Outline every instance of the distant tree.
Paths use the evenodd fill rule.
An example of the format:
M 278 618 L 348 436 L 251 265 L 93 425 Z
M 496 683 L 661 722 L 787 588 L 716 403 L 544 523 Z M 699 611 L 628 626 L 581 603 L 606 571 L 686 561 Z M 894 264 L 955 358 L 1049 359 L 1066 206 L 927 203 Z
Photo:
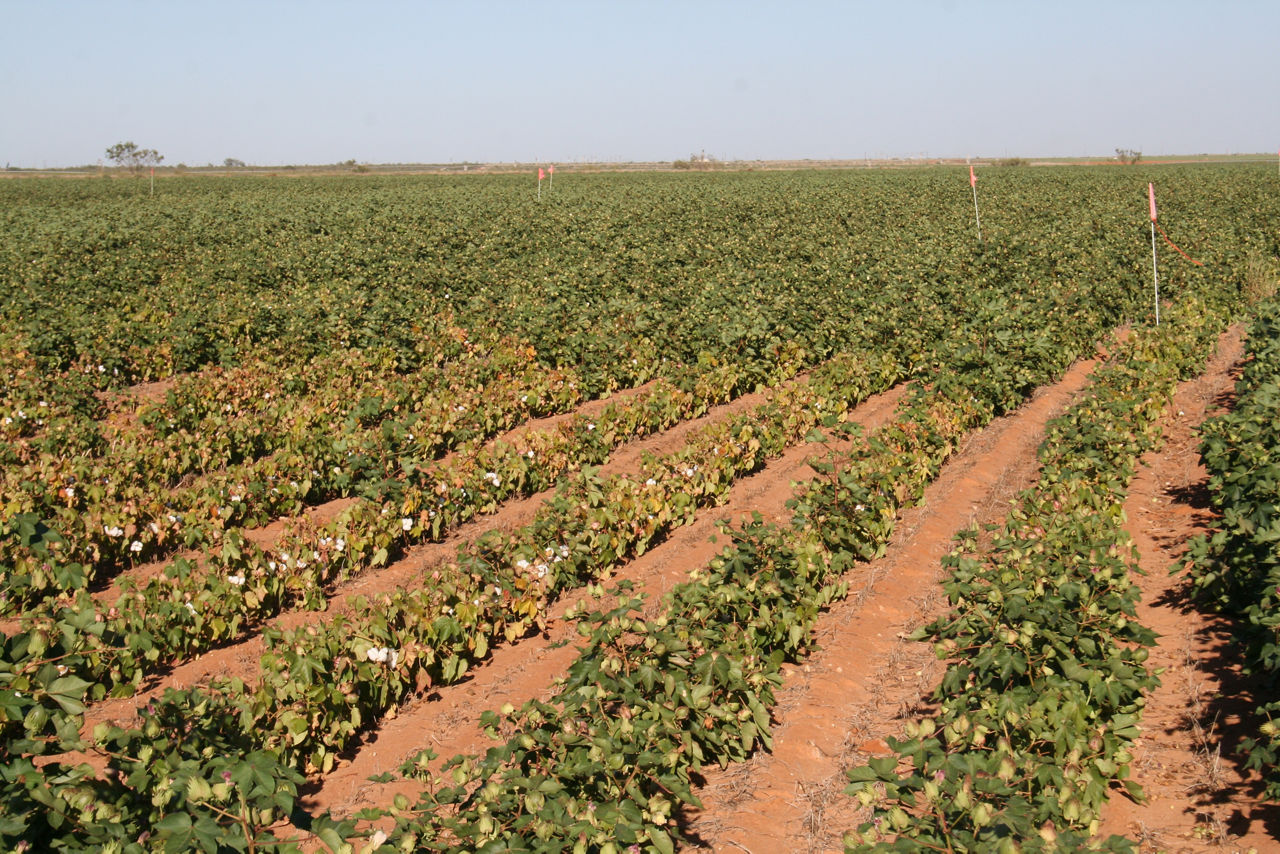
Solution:
M 240 159 L 228 157 L 224 161 L 224 166 L 227 168 L 242 168 L 246 166 L 246 163 Z
M 684 170 L 688 169 L 707 170 L 720 168 L 721 164 L 719 160 L 713 155 L 708 155 L 704 150 L 699 153 L 692 153 L 687 160 L 679 160 L 673 161 L 672 166 L 675 169 Z
M 144 166 L 155 166 L 162 162 L 164 158 L 154 149 L 141 149 L 131 140 L 113 145 L 106 149 L 106 156 L 118 166 L 127 167 L 136 173 Z
M 1121 162 L 1128 165 L 1133 165 L 1139 162 L 1142 156 L 1142 152 L 1137 150 L 1117 148 L 1116 153 L 1117 159 Z

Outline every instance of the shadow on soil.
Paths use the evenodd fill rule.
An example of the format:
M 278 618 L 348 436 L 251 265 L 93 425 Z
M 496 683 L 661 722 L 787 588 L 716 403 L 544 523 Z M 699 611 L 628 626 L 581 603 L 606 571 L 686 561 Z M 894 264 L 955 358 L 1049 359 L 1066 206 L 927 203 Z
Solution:
M 1264 782 L 1258 773 L 1246 767 L 1247 756 L 1242 749 L 1244 740 L 1257 736 L 1262 719 L 1256 715 L 1256 708 L 1274 697 L 1273 680 L 1244 672 L 1241 640 L 1236 634 L 1234 621 L 1201 607 L 1193 598 L 1189 582 L 1184 581 L 1160 598 L 1159 604 L 1187 613 L 1199 612 L 1205 621 L 1204 638 L 1210 643 L 1197 663 L 1197 669 L 1215 674 L 1220 683 L 1220 691 L 1200 698 L 1192 686 L 1188 686 L 1189 709 L 1179 726 L 1196 734 L 1208 773 L 1205 779 L 1191 782 L 1187 791 L 1191 797 L 1186 811 L 1200 818 L 1208 808 L 1241 801 L 1245 804 L 1232 810 L 1224 831 L 1237 837 L 1262 831 L 1274 839 L 1280 839 L 1280 804 L 1265 802 Z M 1212 769 L 1228 764 L 1243 782 L 1237 787 L 1224 783 Z

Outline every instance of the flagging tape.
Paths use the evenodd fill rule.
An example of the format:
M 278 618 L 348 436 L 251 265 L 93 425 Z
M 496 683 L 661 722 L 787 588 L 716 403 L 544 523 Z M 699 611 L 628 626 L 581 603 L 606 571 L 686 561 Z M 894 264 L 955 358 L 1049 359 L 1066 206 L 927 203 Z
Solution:
M 1185 258 L 1196 266 L 1203 266 L 1202 262 L 1200 262 L 1192 258 L 1172 241 L 1162 227 L 1155 221 L 1155 227 L 1169 244 L 1172 247 Z

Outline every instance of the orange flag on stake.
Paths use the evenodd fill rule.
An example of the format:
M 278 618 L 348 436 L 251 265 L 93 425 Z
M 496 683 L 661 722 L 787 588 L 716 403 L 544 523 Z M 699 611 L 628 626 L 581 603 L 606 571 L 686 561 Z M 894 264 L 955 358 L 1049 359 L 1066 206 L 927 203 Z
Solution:
M 969 167 L 970 179 L 971 187 L 976 187 L 976 176 L 973 168 L 971 164 Z
M 538 172 L 538 176 L 539 182 L 545 178 L 545 170 L 539 166 Z
M 1149 214 L 1152 225 L 1153 259 L 1155 247 L 1154 235 L 1157 230 L 1170 246 L 1188 261 L 1197 266 L 1203 266 L 1203 263 L 1196 260 L 1190 256 L 1176 244 L 1159 224 L 1157 220 L 1157 209 L 1153 183 L 1149 183 Z

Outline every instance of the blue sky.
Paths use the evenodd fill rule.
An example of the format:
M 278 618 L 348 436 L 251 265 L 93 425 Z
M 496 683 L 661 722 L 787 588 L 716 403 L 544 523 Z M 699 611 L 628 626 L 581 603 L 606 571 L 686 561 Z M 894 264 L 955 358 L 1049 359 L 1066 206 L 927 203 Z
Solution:
M 163 153 L 166 165 L 219 163 L 229 156 L 256 164 L 375 162 L 670 160 L 703 150 L 721 159 L 1106 155 L 1123 146 L 1150 154 L 1277 151 L 1280 135 L 1280 4 L 1272 0 L 1129 2 L 969 2 L 933 0 L 890 2 L 695 0 L 366 2 L 0 0 L 0 162 L 29 168 L 97 163 L 107 146 L 126 139 Z

